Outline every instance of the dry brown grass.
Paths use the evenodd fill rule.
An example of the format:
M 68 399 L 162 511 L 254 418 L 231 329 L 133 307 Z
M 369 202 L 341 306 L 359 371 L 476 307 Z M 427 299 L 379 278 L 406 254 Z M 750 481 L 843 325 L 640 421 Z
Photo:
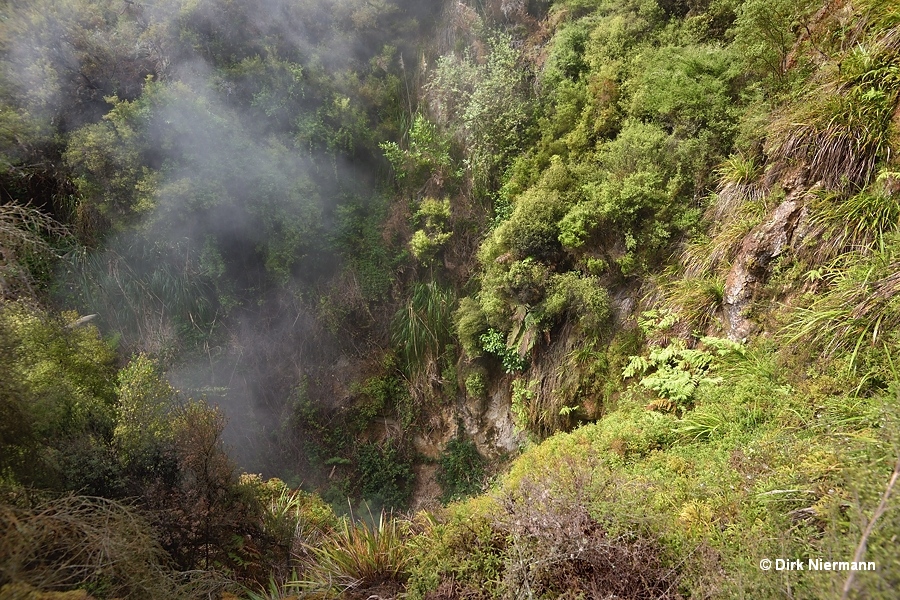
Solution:
M 224 584 L 204 574 L 179 574 L 170 567 L 168 557 L 154 537 L 151 527 L 135 510 L 120 503 L 102 498 L 70 495 L 24 507 L 9 503 L 0 504 L 0 584 L 16 585 L 23 589 L 27 586 L 39 591 L 58 591 L 85 589 L 108 597 L 135 598 L 184 598 L 223 589 Z
M 26 263 L 31 259 L 48 259 L 56 256 L 54 251 L 45 238 L 61 238 L 70 235 L 68 229 L 40 210 L 27 205 L 6 204 L 0 206 L 0 298 L 14 299 L 22 295 L 35 296 L 35 281 Z
M 807 95 L 793 103 L 775 119 L 770 129 L 767 153 L 777 172 L 790 165 L 804 166 L 809 183 L 819 183 L 827 191 L 838 191 L 848 195 L 859 191 L 871 182 L 879 164 L 890 162 L 893 150 L 891 143 L 891 122 L 898 105 L 900 74 L 897 65 L 900 60 L 900 35 L 896 26 L 898 18 L 893 3 L 883 0 L 871 0 L 861 3 L 865 13 L 849 36 L 850 41 L 826 60 L 811 81 Z
M 664 600 L 682 598 L 678 591 L 681 574 L 675 569 L 665 566 L 660 545 L 650 537 L 629 531 L 614 532 L 592 516 L 588 508 L 594 499 L 605 494 L 603 486 L 598 490 L 592 475 L 577 468 L 566 476 L 571 478 L 564 487 L 555 482 L 532 479 L 523 480 L 516 491 L 508 493 L 503 500 L 504 514 L 500 515 L 495 526 L 504 531 L 509 542 L 504 579 L 505 586 L 518 597 L 574 597 Z M 565 470 L 565 465 L 558 465 L 561 472 Z M 612 481 L 603 484 L 611 489 Z

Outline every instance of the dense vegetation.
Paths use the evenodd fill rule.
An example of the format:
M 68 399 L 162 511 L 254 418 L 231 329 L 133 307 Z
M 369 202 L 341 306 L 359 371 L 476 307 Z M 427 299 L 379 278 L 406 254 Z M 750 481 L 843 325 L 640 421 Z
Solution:
M 0 597 L 145 597 L 676 598 L 892 598 L 900 585 L 896 483 L 900 468 L 900 12 L 891 0 L 519 0 L 425 3 L 408 0 L 39 0 L 5 0 L 0 12 Z M 760 560 L 874 562 L 875 571 L 762 570 Z

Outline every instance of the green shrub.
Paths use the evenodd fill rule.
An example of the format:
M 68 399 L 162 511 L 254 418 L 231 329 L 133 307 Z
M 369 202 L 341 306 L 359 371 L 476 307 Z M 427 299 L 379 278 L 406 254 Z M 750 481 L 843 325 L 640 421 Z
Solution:
M 453 315 L 456 333 L 462 347 L 468 357 L 475 358 L 481 356 L 482 350 L 480 339 L 481 334 L 487 329 L 487 321 L 481 307 L 480 303 L 469 297 L 465 297 L 460 300 L 459 306 Z
M 532 306 L 538 303 L 545 294 L 545 290 L 550 274 L 550 269 L 544 264 L 529 258 L 511 263 L 503 274 L 503 293 L 508 297 L 509 301 L 528 306 Z
M 482 334 L 479 339 L 483 350 L 495 356 L 500 359 L 506 373 L 514 373 L 524 370 L 527 366 L 527 362 L 525 358 L 521 357 L 515 349 L 508 347 L 504 336 L 499 332 L 491 328 Z
M 118 374 L 117 390 L 119 399 L 118 414 L 114 435 L 114 439 L 121 457 L 126 465 L 132 463 L 139 468 L 160 450 L 160 445 L 172 440 L 169 418 L 171 411 L 177 407 L 178 400 L 175 389 L 165 380 L 156 364 L 145 355 L 137 355 Z
M 364 498 L 374 503 L 393 508 L 402 508 L 407 505 L 412 489 L 413 480 L 412 463 L 404 451 L 396 442 L 389 440 L 380 444 L 370 443 L 359 446 L 357 452 L 357 470 L 360 482 L 360 490 Z
M 442 490 L 441 500 L 446 503 L 479 493 L 482 489 L 484 474 L 484 461 L 473 442 L 462 438 L 455 438 L 448 443 L 440 458 L 438 470 L 435 477 Z
M 493 234 L 501 248 L 512 253 L 515 258 L 520 260 L 530 257 L 538 260 L 551 262 L 559 256 L 562 249 L 560 245 L 558 220 L 565 214 L 566 205 L 558 192 L 538 189 L 532 189 L 515 199 L 512 215 L 497 228 Z
M 598 334 L 608 322 L 611 314 L 609 297 L 607 292 L 595 278 L 585 278 L 574 272 L 561 273 L 551 276 L 548 292 L 538 309 L 542 319 L 548 325 L 554 323 L 566 313 L 576 321 L 586 335 Z
M 479 369 L 468 374 L 465 380 L 465 387 L 467 395 L 472 398 L 480 399 L 485 397 L 487 392 L 487 382 L 485 373 Z
M 2 441 L 4 452 L 0 462 L 13 469 L 12 475 L 17 482 L 60 490 L 84 488 L 94 493 L 118 487 L 115 481 L 102 482 L 103 473 L 114 475 L 111 469 L 115 463 L 108 448 L 115 424 L 115 406 L 116 402 L 114 352 L 93 325 L 82 323 L 75 312 L 54 315 L 25 304 L 0 301 L 0 342 L 4 355 L 1 368 L 0 404 L 8 413 L 3 427 L 11 434 Z
M 338 525 L 338 520 L 333 511 L 319 496 L 299 490 L 292 490 L 283 481 L 274 478 L 263 482 L 260 475 L 245 474 L 240 477 L 239 488 L 259 504 L 261 533 L 268 537 L 274 547 L 270 551 L 273 555 L 271 567 L 276 567 L 281 571 L 289 570 L 292 557 L 305 552 L 304 545 L 312 545 L 317 543 Z
M 452 163 L 450 153 L 450 138 L 439 131 L 435 124 L 431 122 L 421 113 L 417 113 L 410 128 L 408 148 L 401 148 L 396 142 L 384 142 L 379 145 L 393 168 L 396 179 L 410 189 L 417 189 L 432 176 L 444 176 L 448 174 Z
M 424 198 L 421 203 L 419 208 L 414 217 L 419 220 L 424 220 L 424 228 L 415 231 L 410 242 L 410 250 L 416 259 L 425 264 L 429 264 L 440 250 L 452 236 L 452 232 L 445 230 L 450 219 L 450 199 L 440 201 L 430 198 Z

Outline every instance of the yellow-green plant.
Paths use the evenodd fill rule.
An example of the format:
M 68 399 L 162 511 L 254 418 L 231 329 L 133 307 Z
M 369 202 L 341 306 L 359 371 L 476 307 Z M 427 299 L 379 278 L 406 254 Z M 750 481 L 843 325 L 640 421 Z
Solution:
M 413 555 L 407 541 L 411 533 L 411 526 L 409 522 L 382 511 L 376 523 L 370 524 L 364 520 L 355 523 L 352 518 L 343 519 L 334 531 L 315 546 L 306 546 L 310 556 L 309 564 L 303 576 L 304 580 L 297 584 L 305 590 L 322 592 L 329 596 L 336 596 L 347 591 L 389 583 L 402 583 L 406 579 Z
M 410 241 L 410 250 L 415 258 L 421 262 L 427 264 L 431 262 L 437 253 L 449 240 L 452 236 L 452 231 L 446 230 L 451 217 L 451 210 L 449 198 L 442 201 L 431 198 L 424 198 L 420 204 L 419 210 L 414 215 L 415 219 L 422 222 L 423 228 L 415 231 Z
M 640 386 L 657 393 L 659 399 L 649 406 L 670 411 L 687 409 L 692 406 L 695 391 L 702 384 L 718 383 L 720 380 L 712 376 L 711 372 L 714 368 L 714 355 L 722 356 L 732 352 L 743 352 L 743 346 L 725 339 L 709 337 L 703 337 L 701 341 L 708 349 L 688 348 L 682 339 L 674 339 L 665 347 L 656 346 L 651 348 L 648 356 L 633 356 L 623 372 L 623 379 L 641 376 Z
M 890 248 L 885 248 L 870 260 L 862 261 L 843 269 L 837 269 L 827 276 L 832 284 L 831 289 L 817 296 L 809 305 L 795 309 L 792 317 L 781 334 L 788 344 L 804 343 L 811 345 L 825 355 L 832 355 L 838 351 L 849 352 L 852 365 L 865 345 L 876 346 L 900 325 L 900 260 Z

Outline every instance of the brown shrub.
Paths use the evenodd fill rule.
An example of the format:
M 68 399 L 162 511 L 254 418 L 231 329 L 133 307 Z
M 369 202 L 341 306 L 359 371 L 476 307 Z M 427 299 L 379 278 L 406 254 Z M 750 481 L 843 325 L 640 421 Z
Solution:
M 529 597 L 566 596 L 576 597 L 581 594 L 591 598 L 650 599 L 675 599 L 681 597 L 678 591 L 681 575 L 677 569 L 666 565 L 660 543 L 651 536 L 632 529 L 622 532 L 615 532 L 592 516 L 588 509 L 590 490 L 594 488 L 587 473 L 577 473 L 572 481 L 560 487 L 557 481 L 523 480 L 515 493 L 509 493 L 503 502 L 505 514 L 500 517 L 496 526 L 505 531 L 510 542 L 505 569 L 505 587 L 517 597 L 524 591 Z

